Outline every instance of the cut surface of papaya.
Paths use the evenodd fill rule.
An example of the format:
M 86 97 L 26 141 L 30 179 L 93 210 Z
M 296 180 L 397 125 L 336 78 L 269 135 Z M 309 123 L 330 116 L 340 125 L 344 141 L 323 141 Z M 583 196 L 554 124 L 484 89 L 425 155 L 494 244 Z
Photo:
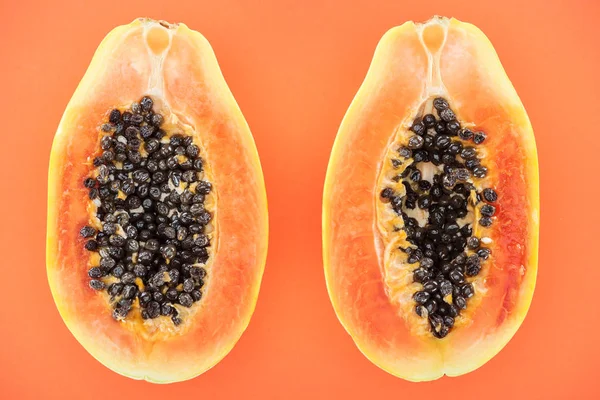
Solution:
M 64 113 L 54 139 L 49 168 L 47 243 L 47 275 L 56 305 L 69 330 L 91 355 L 114 371 L 133 378 L 162 383 L 191 379 L 212 367 L 231 350 L 247 326 L 255 307 L 265 263 L 268 234 L 266 193 L 258 155 L 250 130 L 222 75 L 209 42 L 202 35 L 182 25 L 139 18 L 110 32 L 100 45 Z
M 536 281 L 539 221 L 538 163 L 534 135 L 529 119 L 489 40 L 476 26 L 453 19 L 436 17 L 423 24 L 408 22 L 387 32 L 378 44 L 371 66 L 338 131 L 328 167 L 323 200 L 323 258 L 328 291 L 337 316 L 360 350 L 375 364 L 394 375 L 412 381 L 433 380 L 445 375 L 456 376 L 476 369 L 496 355 L 514 335 L 524 319 L 531 302 Z

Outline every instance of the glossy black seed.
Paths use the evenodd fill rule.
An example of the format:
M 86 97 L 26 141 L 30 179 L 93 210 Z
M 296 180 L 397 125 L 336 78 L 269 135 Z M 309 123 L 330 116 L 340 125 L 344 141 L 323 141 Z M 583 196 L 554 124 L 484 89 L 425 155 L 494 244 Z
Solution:
M 96 279 L 92 279 L 89 281 L 89 285 L 92 289 L 97 290 L 102 290 L 106 288 L 106 286 L 104 282 L 100 280 Z
M 475 250 L 479 248 L 480 244 L 480 242 L 478 238 L 476 237 L 469 237 L 467 240 L 467 247 L 470 249 Z
M 433 100 L 433 104 L 434 108 L 438 111 L 441 111 L 447 109 L 449 106 L 448 102 L 444 98 L 438 97 Z
M 413 296 L 414 300 L 419 304 L 424 304 L 428 301 L 430 297 L 430 293 L 425 291 L 417 291 Z
M 111 270 L 110 274 L 115 277 L 119 278 L 122 277 L 125 272 L 125 270 L 122 264 L 118 264 Z
M 426 128 L 431 128 L 435 126 L 436 120 L 435 116 L 432 114 L 427 114 L 423 117 L 423 119 L 422 121 Z
M 132 299 L 137 295 L 138 289 L 136 285 L 132 284 L 128 284 L 124 286 L 123 293 L 123 297 L 126 299 Z
M 109 117 L 109 121 L 114 124 L 120 121 L 121 117 L 121 113 L 118 109 L 114 109 L 110 112 Z
M 443 121 L 437 121 L 435 124 L 434 128 L 436 132 L 437 133 L 439 134 L 447 132 L 446 131 L 446 123 Z
M 125 245 L 126 239 L 119 235 L 118 235 L 114 234 L 116 235 L 111 235 L 109 238 L 109 243 L 113 246 L 121 247 Z
M 410 137 L 407 144 L 408 148 L 413 150 L 418 149 L 422 147 L 424 143 L 424 140 L 422 136 L 415 135 L 411 137 Z
M 439 291 L 442 297 L 444 297 L 448 295 L 453 292 L 453 287 L 452 282 L 451 282 L 447 280 L 443 280 L 439 285 Z
M 489 217 L 483 216 L 485 217 L 480 218 L 479 220 L 479 224 L 484 227 L 488 227 L 492 225 L 492 219 Z
M 421 179 L 421 174 L 420 170 L 416 169 L 410 173 L 410 179 L 415 182 L 419 182 Z
M 446 188 L 452 188 L 456 183 L 457 179 L 455 175 L 453 174 L 444 174 L 442 181 L 443 186 Z
M 486 260 L 488 259 L 491 253 L 491 250 L 487 248 L 482 248 L 477 251 L 477 254 L 481 259 Z
M 474 294 L 474 288 L 472 284 L 470 283 L 464 283 L 460 288 L 463 297 L 467 299 L 472 297 Z
M 476 144 L 480 144 L 484 142 L 487 137 L 487 136 L 484 132 L 480 131 L 473 133 L 473 142 Z
M 486 176 L 487 174 L 487 168 L 483 166 L 478 166 L 473 169 L 473 175 L 478 178 L 482 178 Z
M 422 268 L 427 268 L 425 269 L 431 268 L 434 266 L 434 262 L 431 258 L 427 257 L 423 257 L 425 258 L 422 258 L 420 264 Z
M 454 283 L 457 284 L 464 282 L 464 277 L 462 273 L 457 269 L 455 269 L 451 271 L 449 275 L 450 280 Z
M 497 196 L 496 192 L 493 189 L 487 188 L 483 190 L 483 197 L 486 201 L 490 202 L 494 202 L 497 200 Z
M 484 216 L 490 217 L 493 216 L 496 210 L 495 207 L 489 204 L 484 204 L 480 209 L 481 214 Z
M 197 301 L 201 300 L 202 296 L 202 292 L 199 290 L 193 290 L 191 293 L 191 295 L 194 301 L 197 302 Z
M 175 246 L 173 245 L 166 245 L 162 247 L 161 248 L 161 253 L 165 259 L 172 259 L 177 254 L 177 250 Z M 173 229 L 172 227 L 169 228 Z
M 458 134 L 459 138 L 463 139 L 464 140 L 469 140 L 473 137 L 473 133 L 470 129 L 466 128 L 462 128 L 464 129 L 459 130 Z
M 477 152 L 475 148 L 471 147 L 465 147 L 461 150 L 460 155 L 461 157 L 466 160 L 473 159 L 477 157 Z
M 424 123 L 420 122 L 414 122 L 410 129 L 415 133 L 418 135 L 420 135 L 424 134 L 426 129 Z
M 449 121 L 455 120 L 456 117 L 454 112 L 451 109 L 447 108 L 439 112 L 439 115 L 442 120 L 446 122 L 451 122 Z
M 91 251 L 96 251 L 98 248 L 98 242 L 95 240 L 91 239 L 89 240 L 88 240 L 84 246 L 86 250 Z
M 417 201 L 419 208 L 424 209 L 428 209 L 430 206 L 432 202 L 431 200 L 431 196 L 427 195 L 422 195 L 424 196 L 419 197 L 418 202 Z
M 458 309 L 462 310 L 466 309 L 466 302 L 465 298 L 461 296 L 458 296 L 452 299 L 454 304 Z
M 389 200 L 393 195 L 394 194 L 393 189 L 389 188 L 384 188 L 380 193 L 381 198 L 383 199 L 387 199 Z
M 153 105 L 153 101 L 150 97 L 146 96 L 145 96 L 141 99 L 140 103 L 141 109 L 143 112 L 148 112 L 152 110 Z
M 434 280 L 430 280 L 423 285 L 423 290 L 429 293 L 433 293 L 439 290 L 439 284 L 438 282 Z
M 454 120 L 447 122 L 446 128 L 447 132 L 448 132 L 452 135 L 456 135 L 460 129 L 460 127 L 461 127 L 459 122 L 455 120 Z
M 185 307 L 190 307 L 193 303 L 194 301 L 192 297 L 189 293 L 181 293 L 178 298 L 180 304 Z
M 96 235 L 96 229 L 90 226 L 84 226 L 80 231 L 80 235 L 85 238 L 94 237 L 92 236 Z
M 459 142 L 453 141 L 447 149 L 446 152 L 451 155 L 458 155 L 461 151 L 463 147 L 461 143 Z

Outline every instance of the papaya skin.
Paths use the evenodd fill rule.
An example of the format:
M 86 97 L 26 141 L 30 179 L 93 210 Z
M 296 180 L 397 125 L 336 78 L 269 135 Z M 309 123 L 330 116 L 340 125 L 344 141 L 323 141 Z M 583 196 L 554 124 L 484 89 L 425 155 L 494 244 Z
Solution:
M 166 383 L 190 379 L 210 369 L 229 353 L 248 325 L 255 307 L 266 260 L 268 237 L 268 219 L 266 193 L 258 154 L 248 126 L 222 75 L 210 44 L 202 35 L 181 24 L 171 24 L 145 19 L 136 19 L 132 23 L 115 28 L 102 41 L 63 115 L 54 139 L 49 168 L 49 178 L 46 264 L 50 288 L 60 314 L 68 328 L 89 353 L 108 368 L 125 376 L 157 383 Z M 81 182 L 91 170 L 91 158 L 98 147 L 99 127 L 112 107 L 126 107 L 146 94 L 150 95 L 164 112 L 175 118 L 203 149 L 207 175 L 214 186 L 215 195 L 212 252 L 207 269 L 209 274 L 202 300 L 192 306 L 189 316 L 179 328 L 165 323 L 143 321 L 140 317 L 133 317 L 127 323 L 112 319 L 110 306 L 104 294 L 89 288 L 87 274 L 91 259 L 78 232 L 89 220 L 89 200 Z M 165 30 L 156 37 L 149 42 L 147 33 L 153 29 Z M 243 219 L 239 215 L 239 209 L 244 209 Z
M 479 368 L 497 354 L 514 335 L 524 320 L 532 300 L 537 270 L 539 219 L 539 183 L 537 155 L 533 131 L 524 107 L 506 74 L 490 41 L 476 26 L 453 19 L 436 17 L 422 25 L 409 22 L 388 31 L 379 42 L 366 77 L 342 121 L 331 154 L 324 187 L 322 221 L 324 270 L 329 296 L 338 318 L 361 352 L 375 364 L 392 375 L 411 381 L 436 380 L 444 375 L 458 376 Z M 439 52 L 439 75 L 447 98 L 461 121 L 471 122 L 488 134 L 486 162 L 491 162 L 489 182 L 499 190 L 497 222 L 487 233 L 492 239 L 490 265 L 484 273 L 487 294 L 476 294 L 478 304 L 466 311 L 463 323 L 442 340 L 415 333 L 418 316 L 403 311 L 391 293 L 388 282 L 395 273 L 385 261 L 388 238 L 378 227 L 379 188 L 377 184 L 386 154 L 398 130 L 409 127 L 420 105 L 431 94 L 425 92 L 424 83 L 432 76 L 425 44 L 418 38 L 425 28 L 442 26 L 445 33 Z M 415 268 L 406 264 L 400 267 L 407 271 Z

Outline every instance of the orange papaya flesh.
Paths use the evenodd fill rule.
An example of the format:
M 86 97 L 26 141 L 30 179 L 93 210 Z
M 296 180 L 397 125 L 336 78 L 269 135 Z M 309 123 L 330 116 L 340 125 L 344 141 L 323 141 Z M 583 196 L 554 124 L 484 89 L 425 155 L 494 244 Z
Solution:
M 408 22 L 387 32 L 379 43 L 367 76 L 340 126 L 328 167 L 323 204 L 323 251 L 327 286 L 336 314 L 361 351 L 377 365 L 392 374 L 411 381 L 433 380 L 445 375 L 458 376 L 478 368 L 500 351 L 515 333 L 529 309 L 536 280 L 539 219 L 538 163 L 532 128 L 523 106 L 488 39 L 476 26 L 453 19 L 437 17 L 423 24 Z
M 47 272 L 52 293 L 61 316 L 77 340 L 104 365 L 125 376 L 161 383 L 191 379 L 212 367 L 231 350 L 247 326 L 255 306 L 265 262 L 268 236 L 266 195 L 260 163 L 252 135 L 220 71 L 210 44 L 203 36 L 182 25 L 140 18 L 128 25 L 117 27 L 104 39 L 66 109 L 54 139 L 49 170 L 47 246 Z

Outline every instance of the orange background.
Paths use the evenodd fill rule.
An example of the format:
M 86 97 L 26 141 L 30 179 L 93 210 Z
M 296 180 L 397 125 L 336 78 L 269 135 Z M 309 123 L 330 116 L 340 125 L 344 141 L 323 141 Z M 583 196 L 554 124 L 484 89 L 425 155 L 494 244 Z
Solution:
M 0 178 L 0 268 L 0 398 L 5 399 L 340 399 L 473 399 L 600 399 L 600 265 L 596 233 L 600 225 L 598 167 L 591 162 L 600 162 L 600 5 L 594 1 L 504 1 L 456 3 L 446 0 L 409 1 L 190 1 L 176 5 L 169 1 L 155 1 L 39 2 L 3 0 L 0 4 L 0 88 Z M 230 355 L 200 378 L 162 387 L 121 377 L 96 362 L 74 339 L 61 320 L 51 298 L 45 271 L 46 178 L 51 141 L 63 111 L 101 39 L 112 27 L 129 22 L 137 15 L 183 22 L 204 34 L 212 43 L 225 76 L 255 136 L 265 174 L 270 208 L 271 245 L 258 305 L 250 326 Z M 410 19 L 424 21 L 434 14 L 453 16 L 476 24 L 489 36 L 527 109 L 536 133 L 541 167 L 541 241 L 538 285 L 529 315 L 516 336 L 500 354 L 482 368 L 466 376 L 419 385 L 389 376 L 362 356 L 337 320 L 326 293 L 321 260 L 320 229 L 321 194 L 329 152 L 341 119 L 365 75 L 376 44 L 387 29 Z

